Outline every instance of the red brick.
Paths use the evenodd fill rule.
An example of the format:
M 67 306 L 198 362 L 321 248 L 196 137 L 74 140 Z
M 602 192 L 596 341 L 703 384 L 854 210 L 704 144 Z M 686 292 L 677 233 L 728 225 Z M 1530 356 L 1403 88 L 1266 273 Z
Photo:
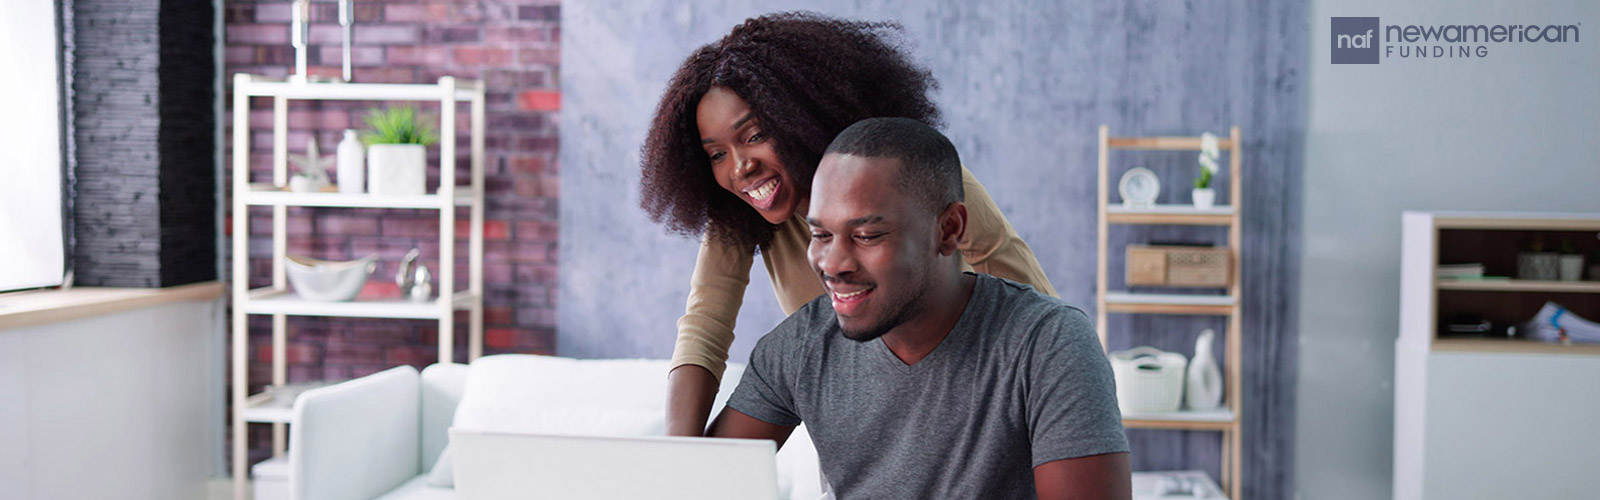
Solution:
M 561 93 L 557 91 L 533 90 L 528 90 L 517 94 L 517 98 L 518 108 L 523 110 L 540 111 L 560 111 L 560 99 Z
M 292 3 L 263 3 L 255 5 L 255 19 L 257 22 L 270 23 L 289 23 L 292 19 Z
M 388 64 L 397 65 L 426 65 L 433 66 L 444 65 L 448 60 L 448 54 L 445 48 L 424 46 L 390 46 L 386 48 Z
M 477 25 L 461 25 L 457 26 L 428 26 L 424 28 L 421 38 L 424 43 L 434 44 L 474 43 L 482 41 L 481 28 Z
M 531 64 L 556 65 L 560 63 L 560 48 L 552 47 L 545 48 L 522 48 L 518 50 L 518 62 L 524 64 Z
M 484 344 L 486 347 L 505 348 L 510 348 L 515 345 L 517 334 L 517 330 L 509 328 L 486 328 L 484 334 Z
M 512 51 L 504 48 L 490 47 L 455 47 L 453 51 L 453 58 L 458 65 L 467 66 L 503 66 L 512 62 Z
M 371 68 L 353 68 L 355 80 L 364 83 L 418 83 L 415 74 L 415 70 L 411 68 L 398 67 L 390 66 Z
M 388 4 L 384 6 L 384 20 L 391 23 L 408 22 L 416 22 L 420 23 L 435 22 L 447 19 L 450 14 L 450 6 L 445 4 L 407 5 Z
M 550 41 L 548 29 L 539 26 L 490 26 L 485 28 L 486 42 L 503 44 L 534 43 Z
M 352 66 L 382 66 L 385 62 L 385 55 L 383 47 L 364 47 L 352 46 L 351 51 Z M 324 46 L 320 48 L 321 61 L 325 64 L 343 64 L 343 46 Z
M 538 221 L 524 221 L 516 223 L 515 228 L 516 237 L 520 241 L 530 241 L 553 242 L 558 239 L 559 231 L 558 224 L 554 222 Z
M 225 28 L 225 39 L 228 44 L 280 45 L 289 43 L 289 29 L 288 25 L 264 24 L 262 25 L 232 25 Z
M 295 342 L 290 342 L 285 345 L 286 363 L 293 365 L 301 365 L 319 362 L 320 349 L 317 345 Z M 267 343 L 255 346 L 255 358 L 257 362 L 267 364 L 271 363 L 273 359 L 273 350 L 271 343 Z
M 343 28 L 335 24 L 313 24 L 309 27 L 308 38 L 308 43 L 313 46 L 325 45 L 342 46 L 343 42 Z M 352 28 L 352 34 L 353 38 L 359 37 L 362 29 L 362 25 L 357 25 Z
M 389 366 L 406 365 L 416 366 L 429 364 L 436 360 L 438 353 L 437 349 L 418 345 L 398 345 L 387 348 L 385 362 Z
M 483 321 L 485 325 L 493 326 L 508 325 L 512 324 L 514 320 L 514 312 L 512 308 L 506 307 L 491 307 L 485 306 L 483 314 Z
M 518 155 L 510 158 L 511 173 L 522 175 L 536 175 L 544 174 L 546 163 L 542 156 L 530 155 Z
M 418 26 L 413 25 L 385 24 L 379 25 L 359 25 L 354 28 L 354 43 L 361 45 L 412 44 L 417 43 L 420 39 Z

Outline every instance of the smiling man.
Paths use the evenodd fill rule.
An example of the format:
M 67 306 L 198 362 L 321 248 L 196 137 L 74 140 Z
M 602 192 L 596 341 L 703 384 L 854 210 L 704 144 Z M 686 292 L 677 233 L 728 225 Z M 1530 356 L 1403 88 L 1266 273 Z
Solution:
M 828 291 L 793 314 L 759 342 L 739 386 L 711 427 L 712 436 L 773 439 L 781 445 L 799 423 L 806 422 L 819 454 L 821 468 L 837 498 L 1129 498 L 1128 446 L 1120 420 L 1110 368 L 1085 313 L 1017 283 L 986 275 L 961 272 L 958 248 L 967 226 L 959 159 L 953 145 L 939 132 L 915 120 L 882 117 L 853 124 L 833 141 L 816 171 L 806 218 L 813 231 L 807 257 Z

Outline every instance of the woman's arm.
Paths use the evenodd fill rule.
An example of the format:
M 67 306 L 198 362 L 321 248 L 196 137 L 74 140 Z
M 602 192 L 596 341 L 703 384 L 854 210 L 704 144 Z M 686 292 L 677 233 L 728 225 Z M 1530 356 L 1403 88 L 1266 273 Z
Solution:
M 1040 266 L 1033 252 L 1015 231 L 986 190 L 964 165 L 962 171 L 965 201 L 968 211 L 968 227 L 965 238 L 960 242 L 960 250 L 964 261 L 977 272 L 993 275 L 1033 286 L 1037 291 L 1053 297 L 1059 296 Z
M 734 324 L 743 299 L 754 254 L 722 242 L 708 231 L 703 238 L 691 280 L 691 289 L 684 314 L 677 322 L 678 334 L 668 380 L 667 431 L 669 435 L 688 436 L 703 436 L 734 336 Z

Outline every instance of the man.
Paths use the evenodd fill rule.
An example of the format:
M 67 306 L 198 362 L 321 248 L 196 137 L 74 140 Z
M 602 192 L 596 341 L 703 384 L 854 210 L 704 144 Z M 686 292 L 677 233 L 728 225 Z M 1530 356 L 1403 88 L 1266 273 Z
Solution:
M 831 143 L 815 175 L 806 218 L 813 232 L 807 256 L 828 292 L 797 311 L 759 342 L 738 387 L 709 430 L 712 436 L 773 439 L 781 445 L 799 423 L 807 422 L 825 476 L 839 498 L 1129 498 L 1128 445 L 1120 423 L 1111 371 L 1086 314 L 1024 286 L 995 277 L 960 272 L 957 248 L 967 225 L 958 157 L 947 137 L 913 119 L 867 119 L 848 128 Z

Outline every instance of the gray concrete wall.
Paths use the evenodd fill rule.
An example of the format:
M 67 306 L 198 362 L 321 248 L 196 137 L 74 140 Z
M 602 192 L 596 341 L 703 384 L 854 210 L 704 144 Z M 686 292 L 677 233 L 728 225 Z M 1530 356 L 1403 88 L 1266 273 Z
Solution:
M 687 292 L 697 243 L 668 235 L 638 208 L 638 149 L 667 78 L 692 49 L 719 38 L 749 16 L 799 7 L 850 18 L 901 21 L 914 53 L 942 82 L 937 98 L 946 115 L 946 130 L 964 159 L 1037 254 L 1046 272 L 1067 302 L 1094 309 L 1096 128 L 1104 122 L 1118 135 L 1194 135 L 1238 125 L 1245 131 L 1246 204 L 1245 241 L 1246 496 L 1282 499 L 1287 493 L 1291 456 L 1294 323 L 1290 319 L 1298 241 L 1298 196 L 1303 125 L 1306 4 L 1298 1 L 1261 4 L 1239 0 L 1200 3 L 1099 1 L 1070 4 L 1044 1 L 971 2 L 951 0 L 924 3 L 720 1 L 673 4 L 640 0 L 563 2 L 562 57 L 561 247 L 558 353 L 576 356 L 669 356 Z M 1137 469 L 1199 468 L 1219 472 L 1217 433 L 1132 432 Z M 1113 349 L 1144 343 L 1189 354 L 1199 329 L 1220 324 L 1191 318 L 1112 317 Z M 755 341 L 783 318 L 763 270 L 752 273 L 732 358 L 744 360 Z M 1132 165 L 1150 166 L 1164 179 L 1163 202 L 1185 203 L 1196 168 L 1192 153 L 1127 153 L 1113 156 L 1115 176 Z M 1112 277 L 1121 276 L 1120 243 L 1157 238 L 1224 239 L 1223 231 L 1160 228 L 1116 231 Z
M 1390 498 L 1392 480 L 1394 343 L 1398 327 L 1400 220 L 1402 210 L 1481 210 L 1600 211 L 1600 91 L 1595 90 L 1600 77 L 1600 4 L 1589 0 L 1514 2 L 1423 0 L 1401 4 L 1377 0 L 1315 0 L 1311 9 L 1308 122 L 1305 147 L 1304 250 L 1301 262 L 1300 366 L 1295 463 L 1299 499 Z M 1378 16 L 1383 24 L 1582 24 L 1580 44 L 1492 44 L 1484 59 L 1383 60 L 1377 65 L 1330 65 L 1330 16 Z

